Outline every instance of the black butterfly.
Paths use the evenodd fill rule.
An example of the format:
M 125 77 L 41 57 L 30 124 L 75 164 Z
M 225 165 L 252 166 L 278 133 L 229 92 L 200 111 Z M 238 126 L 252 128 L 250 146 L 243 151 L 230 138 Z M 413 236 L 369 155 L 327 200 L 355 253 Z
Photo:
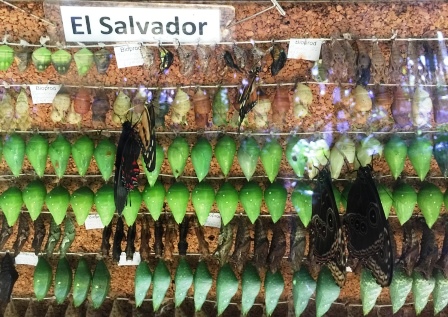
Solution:
M 365 266 L 371 270 L 378 284 L 384 287 L 390 285 L 393 272 L 393 256 L 389 225 L 385 216 L 379 195 L 376 186 L 372 177 L 372 167 L 369 165 L 365 167 L 360 167 L 357 173 L 357 177 L 348 195 L 346 216 L 344 218 L 344 223 L 346 227 L 348 236 L 348 247 L 349 255 L 360 260 Z
M 128 192 L 134 189 L 137 184 L 137 178 L 140 172 L 140 170 L 137 162 L 141 149 L 136 131 L 129 121 L 125 121 L 122 126 L 122 132 L 118 144 L 115 163 L 114 188 L 114 200 L 118 215 L 121 215 L 123 210 L 127 203 Z
M 117 212 L 120 216 L 127 203 L 128 192 L 133 190 L 137 184 L 137 180 L 140 170 L 137 161 L 140 154 L 142 151 L 143 158 L 148 171 L 151 172 L 155 169 L 156 158 L 155 154 L 156 146 L 155 121 L 154 106 L 146 103 L 140 119 L 133 127 L 129 121 L 125 121 L 122 126 L 122 133 L 120 137 L 117 149 L 115 165 L 114 190 L 114 199 Z
M 15 284 L 19 276 L 17 271 L 14 265 L 14 258 L 7 252 L 1 262 L 0 279 L 0 303 L 6 303 L 10 301 L 12 291 Z
M 345 282 L 346 270 L 345 241 L 343 237 L 341 223 L 338 210 L 334 196 L 331 181 L 331 175 L 327 166 L 319 171 L 317 178 L 317 185 L 313 192 L 312 199 L 312 212 L 313 216 L 311 222 L 311 242 L 313 255 L 318 263 L 327 265 L 336 281 L 338 285 L 342 286 Z
M 238 102 L 240 106 L 239 111 L 238 132 L 240 132 L 241 125 L 243 121 L 246 116 L 256 105 L 258 101 L 258 97 L 255 82 L 259 72 L 260 72 L 260 67 L 257 66 L 249 72 L 249 83 L 244 88 L 242 93 L 239 97 Z
M 225 64 L 229 67 L 238 71 L 238 72 L 242 72 L 242 71 L 235 62 L 232 55 L 229 51 L 225 51 L 223 57 Z

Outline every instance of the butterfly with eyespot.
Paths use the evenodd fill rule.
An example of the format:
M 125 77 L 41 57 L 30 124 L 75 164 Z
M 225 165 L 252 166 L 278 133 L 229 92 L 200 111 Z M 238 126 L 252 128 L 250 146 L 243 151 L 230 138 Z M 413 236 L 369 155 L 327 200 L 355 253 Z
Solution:
M 319 172 L 317 178 L 317 184 L 313 192 L 312 199 L 311 240 L 311 251 L 316 262 L 327 266 L 330 270 L 337 284 L 342 287 L 345 283 L 346 271 L 346 265 L 345 246 L 346 242 L 344 238 L 339 214 L 335 199 L 331 182 L 331 175 L 328 167 L 324 167 Z
M 258 101 L 258 97 L 257 88 L 255 83 L 261 68 L 257 66 L 249 72 L 249 80 L 248 84 L 244 88 L 242 94 L 238 97 L 239 109 L 238 132 L 240 132 L 241 125 L 246 116 L 256 105 Z
M 378 284 L 385 287 L 390 285 L 392 278 L 394 261 L 393 256 L 389 225 L 384 213 L 381 201 L 374 181 L 372 177 L 372 165 L 358 168 L 357 177 L 349 192 L 347 202 L 347 210 L 343 221 L 345 226 L 348 237 L 347 247 L 350 256 L 360 260 L 363 265 L 372 271 L 372 273 Z
M 125 121 L 122 126 L 122 131 L 117 148 L 115 164 L 114 191 L 114 200 L 118 215 L 120 215 L 127 203 L 127 198 L 129 191 L 132 191 L 137 185 L 137 180 L 140 170 L 137 161 L 141 152 L 148 171 L 151 172 L 155 169 L 155 154 L 156 142 L 154 106 L 145 102 L 145 106 L 139 121 L 133 126 L 130 121 Z

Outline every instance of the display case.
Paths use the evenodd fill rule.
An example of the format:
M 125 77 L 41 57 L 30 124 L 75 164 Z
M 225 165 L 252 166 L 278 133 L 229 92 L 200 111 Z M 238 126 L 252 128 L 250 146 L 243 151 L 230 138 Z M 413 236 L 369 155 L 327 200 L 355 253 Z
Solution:
M 2 155 L 0 166 L 1 245 L 0 296 L 3 316 L 205 316 L 275 316 L 410 315 L 446 314 L 448 276 L 447 269 L 446 187 L 448 140 L 446 129 L 448 107 L 446 34 L 448 30 L 448 3 L 435 1 L 179 1 L 166 4 L 158 2 L 48 1 L 0 2 L 0 19 L 4 36 L 0 51 L 0 127 Z M 14 266 L 19 276 L 15 283 L 5 281 L 14 280 Z

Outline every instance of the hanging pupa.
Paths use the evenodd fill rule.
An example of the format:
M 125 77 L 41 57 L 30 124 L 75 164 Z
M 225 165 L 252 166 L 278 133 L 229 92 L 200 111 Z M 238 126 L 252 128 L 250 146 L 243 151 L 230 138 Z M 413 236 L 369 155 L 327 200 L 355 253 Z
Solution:
M 446 87 L 437 87 L 435 90 L 434 102 L 433 107 L 434 105 L 434 120 L 436 124 L 444 124 L 448 123 L 448 88 Z
M 240 69 L 244 69 L 247 63 L 247 59 L 248 59 L 247 55 L 244 49 L 241 47 L 234 44 L 233 47 L 233 52 L 235 57 L 235 61 L 237 62 Z
M 75 112 L 82 115 L 82 114 L 86 114 L 90 109 L 91 101 L 91 96 L 89 90 L 84 88 L 81 88 L 77 93 L 74 98 L 74 108 Z
M 130 120 L 132 124 L 136 124 L 136 123 L 141 121 L 143 112 L 145 110 L 145 106 L 147 103 L 147 91 L 144 89 L 138 89 L 136 93 L 131 102 L 130 115 Z
M 294 115 L 297 118 L 302 118 L 309 114 L 308 107 L 312 104 L 313 98 L 313 97 L 311 89 L 307 86 L 303 84 L 299 83 L 296 86 L 294 93 L 293 99 Z
M 354 98 L 355 105 L 354 106 L 355 111 L 363 112 L 370 111 L 372 108 L 372 100 L 370 97 L 369 93 L 365 88 L 360 85 L 358 85 L 353 91 L 352 93 Z
M 47 69 L 51 62 L 51 57 L 52 53 L 51 52 L 48 48 L 44 47 L 41 47 L 37 49 L 32 53 L 32 61 L 38 72 L 41 72 Z
M 14 60 L 14 50 L 8 46 L 6 45 L 1 45 L 0 48 L 0 71 L 6 71 L 12 64 Z
M 80 124 L 82 120 L 82 116 L 74 110 L 74 106 L 72 103 L 67 114 L 66 121 L 70 124 L 76 125 Z
M 411 111 L 412 107 L 411 103 L 410 94 L 407 88 L 398 86 L 395 91 L 393 100 L 391 108 L 393 118 L 396 124 L 401 128 L 411 125 Z
M 277 44 L 274 44 L 271 49 L 270 53 L 272 58 L 272 63 L 270 67 L 272 76 L 276 76 L 285 65 L 287 57 L 285 52 L 281 46 Z
M 94 60 L 93 53 L 88 49 L 85 47 L 75 53 L 73 57 L 74 58 L 79 76 L 84 76 L 89 70 L 94 62 Z
M 71 101 L 69 93 L 65 89 L 61 88 L 58 92 L 53 100 L 52 104 L 53 108 L 50 117 L 53 122 L 61 122 L 65 117 L 70 107 L 71 103 Z
M 195 52 L 194 48 L 183 46 L 181 46 L 179 42 L 177 49 L 177 50 L 181 64 L 179 70 L 181 75 L 186 76 L 190 74 L 193 70 L 195 63 Z
M 199 67 L 201 72 L 203 73 L 207 73 L 209 62 L 211 55 L 211 50 L 209 46 L 203 45 L 198 45 L 197 48 L 197 52 Z
M 286 115 L 290 109 L 291 103 L 289 92 L 288 88 L 283 88 L 277 87 L 272 107 L 272 120 L 274 124 L 281 126 L 283 126 L 285 119 Z
M 72 57 L 70 53 L 67 51 L 63 49 L 59 49 L 59 50 L 51 54 L 51 61 L 53 65 L 53 66 L 58 73 L 62 75 L 67 73 L 70 67 L 72 61 Z
M 213 124 L 217 126 L 223 126 L 227 124 L 227 116 L 229 109 L 229 103 L 228 92 L 227 88 L 219 87 L 214 97 L 212 105 L 213 111 Z
M 110 108 L 110 105 L 108 97 L 106 93 L 102 90 L 99 90 L 94 98 L 92 105 L 92 121 L 105 123 L 106 117 L 106 115 Z
M 23 131 L 27 130 L 31 128 L 31 121 L 28 97 L 24 88 L 23 90 L 23 87 L 17 97 L 16 102 L 15 110 L 14 123 L 15 128 Z
M 159 74 L 161 74 L 168 70 L 169 68 L 172 64 L 174 60 L 174 56 L 172 52 L 167 49 L 163 47 L 159 46 L 159 55 L 160 59 L 159 70 Z
M 263 91 L 259 90 L 259 97 L 258 101 L 256 105 L 253 109 L 255 124 L 257 128 L 262 128 L 268 125 L 268 114 L 271 108 L 271 102 L 269 98 Z
M 131 106 L 131 102 L 129 96 L 124 93 L 123 90 L 120 90 L 113 104 L 113 115 L 112 119 L 116 124 L 121 123 L 127 120 L 129 110 Z
M 109 67 L 111 59 L 111 54 L 107 49 L 103 48 L 94 53 L 93 56 L 93 60 L 96 66 L 96 68 L 99 74 L 105 74 L 107 71 Z
M 179 88 L 178 87 L 171 109 L 172 113 L 172 117 L 171 118 L 173 123 L 176 124 L 186 123 L 186 116 L 191 107 L 190 100 L 188 94 Z
M 31 60 L 31 56 L 32 52 L 29 47 L 22 47 L 22 48 L 15 52 L 15 54 L 14 58 L 18 68 L 19 72 L 24 72 L 27 68 Z
M 154 55 L 153 51 L 150 47 L 142 45 L 140 49 L 143 61 L 143 67 L 147 69 L 149 69 L 152 65 L 154 62 Z
M 412 112 L 411 110 L 412 118 L 412 122 L 415 127 L 420 127 L 430 125 L 430 114 L 432 110 L 432 101 L 428 92 L 422 87 L 418 86 L 415 91 L 413 96 L 412 103 Z
M 173 100 L 174 90 L 163 90 L 153 94 L 154 106 L 154 111 L 156 119 L 155 121 L 156 125 L 156 127 L 164 126 L 165 120 L 165 116 L 168 112 L 172 104 Z
M 201 129 L 207 126 L 209 121 L 209 115 L 211 111 L 211 103 L 209 95 L 206 92 L 199 88 L 194 95 L 192 100 L 193 106 L 195 113 L 195 118 L 196 126 Z
M 14 109 L 13 104 L 13 100 L 11 96 L 8 92 L 4 91 L 3 94 L 0 94 L 0 124 L 1 130 L 6 131 L 10 130 L 13 126 Z

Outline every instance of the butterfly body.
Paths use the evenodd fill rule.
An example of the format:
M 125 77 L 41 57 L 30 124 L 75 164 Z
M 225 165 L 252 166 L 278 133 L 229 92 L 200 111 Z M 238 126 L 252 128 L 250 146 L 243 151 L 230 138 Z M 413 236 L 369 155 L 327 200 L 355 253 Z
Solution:
M 330 170 L 326 167 L 319 171 L 316 188 L 313 192 L 312 201 L 312 210 L 313 216 L 311 221 L 312 227 L 311 234 L 312 248 L 313 256 L 317 262 L 328 266 L 336 282 L 341 286 L 345 283 L 346 260 L 345 253 L 345 241 L 343 237 L 341 223 L 338 210 L 334 196 L 331 181 Z
M 365 266 L 371 270 L 378 284 L 384 287 L 390 285 L 392 277 L 393 267 L 393 256 L 389 226 L 382 207 L 381 201 L 371 174 L 372 166 L 359 167 L 357 177 L 348 195 L 347 206 L 347 211 L 344 221 L 347 229 L 348 237 L 347 247 L 350 255 L 362 261 Z

